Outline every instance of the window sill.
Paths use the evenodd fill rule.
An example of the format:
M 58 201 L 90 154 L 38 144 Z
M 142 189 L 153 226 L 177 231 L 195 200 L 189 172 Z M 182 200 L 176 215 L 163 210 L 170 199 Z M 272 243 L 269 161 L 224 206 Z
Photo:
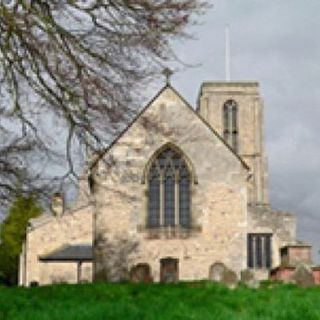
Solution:
M 139 227 L 138 225 L 138 232 L 143 233 L 145 234 L 147 239 L 186 239 L 197 234 L 201 232 L 202 230 L 201 226 L 197 225 L 192 226 L 188 228 L 180 227 L 182 226 L 170 227 L 163 227 L 151 228 L 144 225 L 140 225 Z

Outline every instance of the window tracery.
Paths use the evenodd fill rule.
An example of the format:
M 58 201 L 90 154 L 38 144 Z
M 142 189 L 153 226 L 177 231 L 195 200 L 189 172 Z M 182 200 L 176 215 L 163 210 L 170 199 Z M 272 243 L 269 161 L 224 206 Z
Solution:
M 223 133 L 225 141 L 228 143 L 235 152 L 238 152 L 238 108 L 237 103 L 233 100 L 229 100 L 224 104 L 223 111 L 223 117 L 224 129 Z
M 190 186 L 191 178 L 189 170 L 186 163 L 182 157 L 181 154 L 169 147 L 168 147 L 158 155 L 151 165 L 148 176 L 148 219 L 147 223 L 149 228 L 166 227 L 171 227 L 180 226 L 186 228 L 190 227 L 191 222 L 190 211 Z

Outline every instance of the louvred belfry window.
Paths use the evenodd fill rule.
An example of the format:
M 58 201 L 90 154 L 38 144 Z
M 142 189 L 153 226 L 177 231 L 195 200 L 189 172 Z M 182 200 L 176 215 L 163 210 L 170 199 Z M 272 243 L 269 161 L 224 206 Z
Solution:
M 235 152 L 238 152 L 238 108 L 237 103 L 233 100 L 227 100 L 223 107 L 223 123 L 224 129 L 223 133 L 225 141 L 228 143 Z
M 190 227 L 191 223 L 190 208 L 190 173 L 184 160 L 180 153 L 168 147 L 158 155 L 151 165 L 148 176 L 148 218 L 147 223 L 149 228 L 168 227 L 173 227 L 180 226 L 186 228 Z

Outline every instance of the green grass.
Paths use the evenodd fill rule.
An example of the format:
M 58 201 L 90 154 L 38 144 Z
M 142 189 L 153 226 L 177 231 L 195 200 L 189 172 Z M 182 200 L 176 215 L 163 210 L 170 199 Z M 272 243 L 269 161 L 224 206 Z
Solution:
M 240 287 L 234 290 L 230 290 L 221 285 L 208 282 L 197 282 L 193 283 L 182 283 L 175 285 L 152 284 L 148 285 L 118 284 L 57 285 L 34 288 L 8 288 L 0 287 L 0 319 L 18 320 L 67 320 L 83 320 L 87 319 L 102 320 L 116 319 L 127 320 L 166 320 L 171 319 L 178 320 L 205 319 L 224 320 L 270 319 L 285 320 L 297 320 L 320 319 L 320 288 L 316 287 L 307 289 L 298 288 L 294 286 L 274 284 L 266 285 L 257 290 Z

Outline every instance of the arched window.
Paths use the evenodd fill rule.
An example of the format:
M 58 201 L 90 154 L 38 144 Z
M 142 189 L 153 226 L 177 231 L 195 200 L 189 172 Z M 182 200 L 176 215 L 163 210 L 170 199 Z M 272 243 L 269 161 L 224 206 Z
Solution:
M 190 184 L 191 178 L 187 165 L 181 155 L 181 154 L 169 147 L 168 147 L 158 155 L 151 165 L 148 176 L 148 218 L 147 223 L 149 228 L 166 227 L 171 227 L 180 226 L 186 228 L 190 227 L 191 223 L 190 210 Z
M 237 112 L 238 114 L 238 108 L 237 103 L 233 100 L 227 100 L 223 107 L 224 130 L 223 133 L 225 141 L 228 143 L 235 152 L 238 152 L 238 117 Z

